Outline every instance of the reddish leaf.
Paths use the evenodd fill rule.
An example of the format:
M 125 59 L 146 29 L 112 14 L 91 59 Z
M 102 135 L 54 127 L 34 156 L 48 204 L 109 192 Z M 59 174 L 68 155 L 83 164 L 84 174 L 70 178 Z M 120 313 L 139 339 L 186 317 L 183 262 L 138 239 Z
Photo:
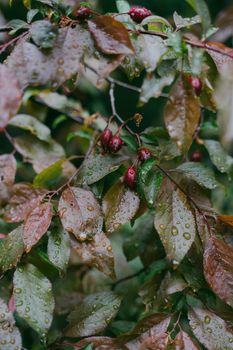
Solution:
M 134 53 L 134 49 L 131 42 L 128 32 L 122 23 L 109 16 L 96 16 L 94 20 L 89 20 L 88 23 L 89 29 L 95 41 L 97 48 L 105 54 L 124 54 L 126 55 Z
M 110 240 L 106 236 L 103 232 L 101 232 L 96 234 L 90 242 L 83 242 L 81 243 L 74 240 L 73 245 L 80 258 L 84 264 L 95 267 L 99 270 L 112 278 L 116 277 L 115 276 L 114 265 L 114 257 Z
M 232 62 L 233 54 L 233 49 L 228 47 L 221 43 L 213 42 L 208 42 L 206 45 L 207 50 L 209 54 L 212 58 L 216 65 L 217 69 L 221 72 L 226 64 L 228 64 Z M 225 53 L 231 55 L 232 57 L 225 55 Z M 217 50 L 221 52 L 216 52 L 213 50 Z
M 140 204 L 140 200 L 137 194 L 122 183 L 119 182 L 112 186 L 106 194 L 103 200 L 103 209 L 105 216 L 105 225 L 108 232 L 113 232 L 120 228 L 120 226 L 130 221 L 135 215 L 138 209 Z
M 136 338 L 130 341 L 125 344 L 127 349 L 132 350 L 152 349 L 156 349 L 165 350 L 167 345 L 169 336 L 166 332 L 170 322 L 170 318 L 163 314 L 154 314 L 140 321 L 135 328 L 131 333 L 132 336 L 137 336 Z
M 182 331 L 180 331 L 177 335 L 172 346 L 171 350 L 200 350 L 200 348 L 196 341 L 197 340 L 191 339 L 191 338 L 186 332 Z
M 218 218 L 219 220 L 232 227 L 233 227 L 233 216 L 223 215 L 219 215 Z
M 30 212 L 29 212 L 24 224 L 23 233 L 23 238 L 26 252 L 29 252 L 31 249 L 40 239 L 47 231 L 50 225 L 52 218 L 53 214 L 53 210 L 52 205 L 49 201 L 48 203 L 43 203 L 36 207 Z
M 102 212 L 100 206 L 92 192 L 76 187 L 71 187 L 63 191 L 59 203 L 59 213 L 63 226 L 66 231 L 74 234 L 76 238 L 82 242 L 89 239 L 90 240 L 96 234 L 102 232 L 103 220 Z
M 19 222 L 24 221 L 30 211 L 38 205 L 41 201 L 46 191 L 42 189 L 35 188 L 30 184 L 19 183 L 14 185 L 12 191 L 12 195 L 6 207 L 4 214 L 4 220 L 8 222 Z
M 192 88 L 184 76 L 180 76 L 175 84 L 172 89 L 166 106 L 164 118 L 165 118 L 165 123 L 169 134 L 171 138 L 185 154 L 191 146 L 192 142 L 193 135 L 198 125 L 200 117 L 200 108 L 198 99 L 194 92 Z
M 20 105 L 22 97 L 21 89 L 19 87 L 18 82 L 15 77 L 13 73 L 5 66 L 1 64 L 0 65 L 0 128 L 4 128 L 7 124 L 9 120 L 17 111 Z
M 224 241 L 220 240 L 213 236 L 209 241 L 206 247 L 204 255 L 204 269 L 205 277 L 207 281 L 215 293 L 228 304 L 233 307 L 233 263 L 232 259 L 233 255 L 233 248 L 225 243 Z
M 15 158 L 13 155 L 9 154 L 5 154 L 0 156 L 0 203 L 8 199 L 10 187 L 13 185 L 15 178 L 16 171 L 17 167 Z
M 91 337 L 83 339 L 80 342 L 76 343 L 72 343 L 72 346 L 74 346 L 75 350 L 80 350 L 85 349 L 85 346 L 91 344 L 92 344 L 93 349 L 98 350 L 111 350 L 119 350 L 120 348 L 118 343 L 120 342 L 116 339 L 104 336 L 100 336 L 98 337 Z

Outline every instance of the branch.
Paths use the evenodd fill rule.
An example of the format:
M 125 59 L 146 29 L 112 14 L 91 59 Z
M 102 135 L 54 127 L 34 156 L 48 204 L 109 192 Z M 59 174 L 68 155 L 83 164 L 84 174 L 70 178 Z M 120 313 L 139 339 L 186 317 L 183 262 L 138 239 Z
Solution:
M 120 279 L 114 283 L 112 285 L 112 290 L 114 290 L 118 284 L 119 284 L 126 281 L 136 277 L 140 275 L 141 274 L 146 271 L 146 268 L 143 268 L 141 269 L 137 272 L 131 275 L 125 277 L 121 279 Z

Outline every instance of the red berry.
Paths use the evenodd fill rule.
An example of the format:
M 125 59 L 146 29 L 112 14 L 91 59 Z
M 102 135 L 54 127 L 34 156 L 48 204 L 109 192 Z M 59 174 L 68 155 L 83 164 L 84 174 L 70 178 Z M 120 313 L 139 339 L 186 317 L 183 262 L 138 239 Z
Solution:
M 192 86 L 197 96 L 199 96 L 201 92 L 202 88 L 202 84 L 201 80 L 197 77 L 189 76 L 188 79 L 189 84 Z
M 130 188 L 134 188 L 136 183 L 136 168 L 134 166 L 130 166 L 132 167 L 129 167 L 125 173 L 124 177 L 124 181 Z
M 104 150 L 107 150 L 108 149 L 109 141 L 111 140 L 112 136 L 112 131 L 110 129 L 106 128 L 102 133 L 100 136 L 100 141 L 102 146 Z
M 132 7 L 129 12 L 129 14 L 132 20 L 138 23 L 140 23 L 147 17 L 152 15 L 152 12 L 146 8 L 144 7 Z
M 77 19 L 81 21 L 86 20 L 90 18 L 92 14 L 92 10 L 91 9 L 87 7 L 82 6 L 77 10 L 76 15 Z
M 202 158 L 202 156 L 201 152 L 196 150 L 196 151 L 193 152 L 190 157 L 190 160 L 196 162 L 200 162 Z
M 121 148 L 123 144 L 123 142 L 119 135 L 114 135 L 110 140 L 108 145 L 108 149 L 113 153 L 117 153 Z
M 152 157 L 152 155 L 150 151 L 146 148 L 141 148 L 138 152 L 138 157 L 140 161 L 144 161 Z

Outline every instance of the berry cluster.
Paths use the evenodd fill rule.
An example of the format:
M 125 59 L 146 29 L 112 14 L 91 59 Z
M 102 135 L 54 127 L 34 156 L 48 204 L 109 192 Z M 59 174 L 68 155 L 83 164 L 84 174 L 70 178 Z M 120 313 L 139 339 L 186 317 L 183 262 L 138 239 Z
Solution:
M 137 23 L 141 23 L 144 19 L 152 15 L 152 12 L 146 8 L 144 7 L 132 7 L 128 13 L 133 21 Z
M 75 15 L 78 20 L 80 21 L 84 21 L 88 19 L 92 16 L 92 10 L 90 8 L 82 6 L 80 6 L 77 11 Z
M 100 142 L 103 149 L 112 153 L 117 153 L 121 148 L 123 144 L 123 141 L 118 134 L 113 135 L 111 130 L 108 128 L 106 128 L 102 133 L 100 137 Z

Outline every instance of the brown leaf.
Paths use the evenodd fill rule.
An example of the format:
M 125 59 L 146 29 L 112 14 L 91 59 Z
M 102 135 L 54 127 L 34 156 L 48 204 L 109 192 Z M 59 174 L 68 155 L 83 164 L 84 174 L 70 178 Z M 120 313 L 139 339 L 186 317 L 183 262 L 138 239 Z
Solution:
M 222 71 L 226 65 L 232 62 L 232 58 L 224 54 L 225 53 L 230 54 L 233 58 L 233 49 L 228 47 L 221 43 L 213 42 L 208 42 L 207 44 L 206 42 L 206 47 L 209 54 L 212 58 L 215 63 L 217 68 L 219 72 L 223 72 Z M 213 51 L 215 50 L 219 50 L 220 52 L 221 53 Z
M 10 199 L 5 209 L 4 214 L 4 220 L 8 222 L 19 222 L 24 221 L 30 211 L 37 206 L 38 206 L 47 190 L 44 190 L 39 188 L 35 188 L 30 184 L 18 183 L 13 186 L 12 190 L 12 194 Z
M 83 242 L 81 243 L 76 241 L 72 241 L 74 247 L 76 251 L 83 263 L 96 268 L 105 274 L 113 278 L 115 277 L 114 264 L 114 257 L 110 240 L 106 236 L 103 232 L 101 232 L 96 234 L 90 242 Z
M 198 125 L 200 117 L 200 108 L 198 99 L 189 83 L 188 83 L 186 78 L 184 76 L 180 76 L 171 90 L 169 98 L 166 105 L 164 119 L 165 117 L 165 123 L 169 134 L 171 138 L 184 153 L 188 151 L 192 143 L 193 135 Z
M 128 32 L 122 23 L 109 16 L 98 16 L 91 20 L 88 21 L 88 26 L 91 33 L 95 41 L 97 48 L 105 54 L 122 54 L 126 55 L 134 53 L 134 49 L 131 42 Z
M 103 217 L 102 213 L 101 208 L 95 197 L 92 192 L 83 189 L 78 187 L 68 187 L 62 194 L 60 199 L 58 208 L 61 221 L 64 228 L 68 232 L 73 233 L 78 240 L 82 242 L 89 239 L 92 239 L 95 234 L 102 232 L 103 221 Z
M 132 336 L 136 336 L 136 338 L 130 341 L 125 344 L 127 349 L 132 350 L 140 350 L 151 349 L 156 350 L 160 349 L 161 350 L 165 350 L 168 342 L 168 334 L 166 333 L 168 326 L 170 322 L 170 318 L 163 314 L 154 314 L 141 320 L 134 329 L 131 333 Z
M 191 338 L 186 332 L 182 331 L 180 331 L 177 335 L 172 346 L 171 350 L 199 350 L 200 348 L 196 341 L 197 340 L 191 339 Z
M 233 307 L 233 263 L 232 259 L 233 255 L 233 248 L 225 243 L 224 241 L 220 240 L 213 236 L 209 241 L 206 247 L 204 255 L 204 271 L 205 277 L 207 281 L 215 293 L 228 304 Z
M 232 227 L 233 227 L 233 216 L 225 215 L 219 215 L 218 218 L 219 220 Z
M 105 215 L 105 225 L 108 232 L 113 232 L 119 229 L 121 225 L 122 225 L 130 221 L 135 215 L 138 209 L 140 204 L 140 200 L 137 194 L 122 183 L 119 182 L 112 186 L 109 190 L 104 197 L 103 202 L 103 211 Z
M 0 204 L 6 200 L 7 200 L 9 196 L 9 192 L 14 182 L 17 168 L 17 166 L 15 158 L 12 154 L 5 154 L 0 156 Z
M 100 336 L 98 337 L 91 337 L 83 339 L 77 343 L 72 343 L 73 347 L 74 345 L 75 350 L 82 350 L 86 345 L 91 344 L 94 350 L 122 350 L 122 348 L 117 339 L 112 338 L 104 336 Z
M 23 238 L 26 252 L 29 252 L 31 249 L 40 239 L 47 231 L 51 223 L 53 212 L 52 204 L 49 202 L 45 203 L 43 203 L 34 208 L 31 212 L 29 212 L 27 217 L 26 218 L 23 229 Z
M 5 127 L 12 116 L 15 115 L 21 103 L 22 97 L 22 92 L 19 86 L 19 84 L 13 72 L 1 63 L 0 65 L 0 129 Z

